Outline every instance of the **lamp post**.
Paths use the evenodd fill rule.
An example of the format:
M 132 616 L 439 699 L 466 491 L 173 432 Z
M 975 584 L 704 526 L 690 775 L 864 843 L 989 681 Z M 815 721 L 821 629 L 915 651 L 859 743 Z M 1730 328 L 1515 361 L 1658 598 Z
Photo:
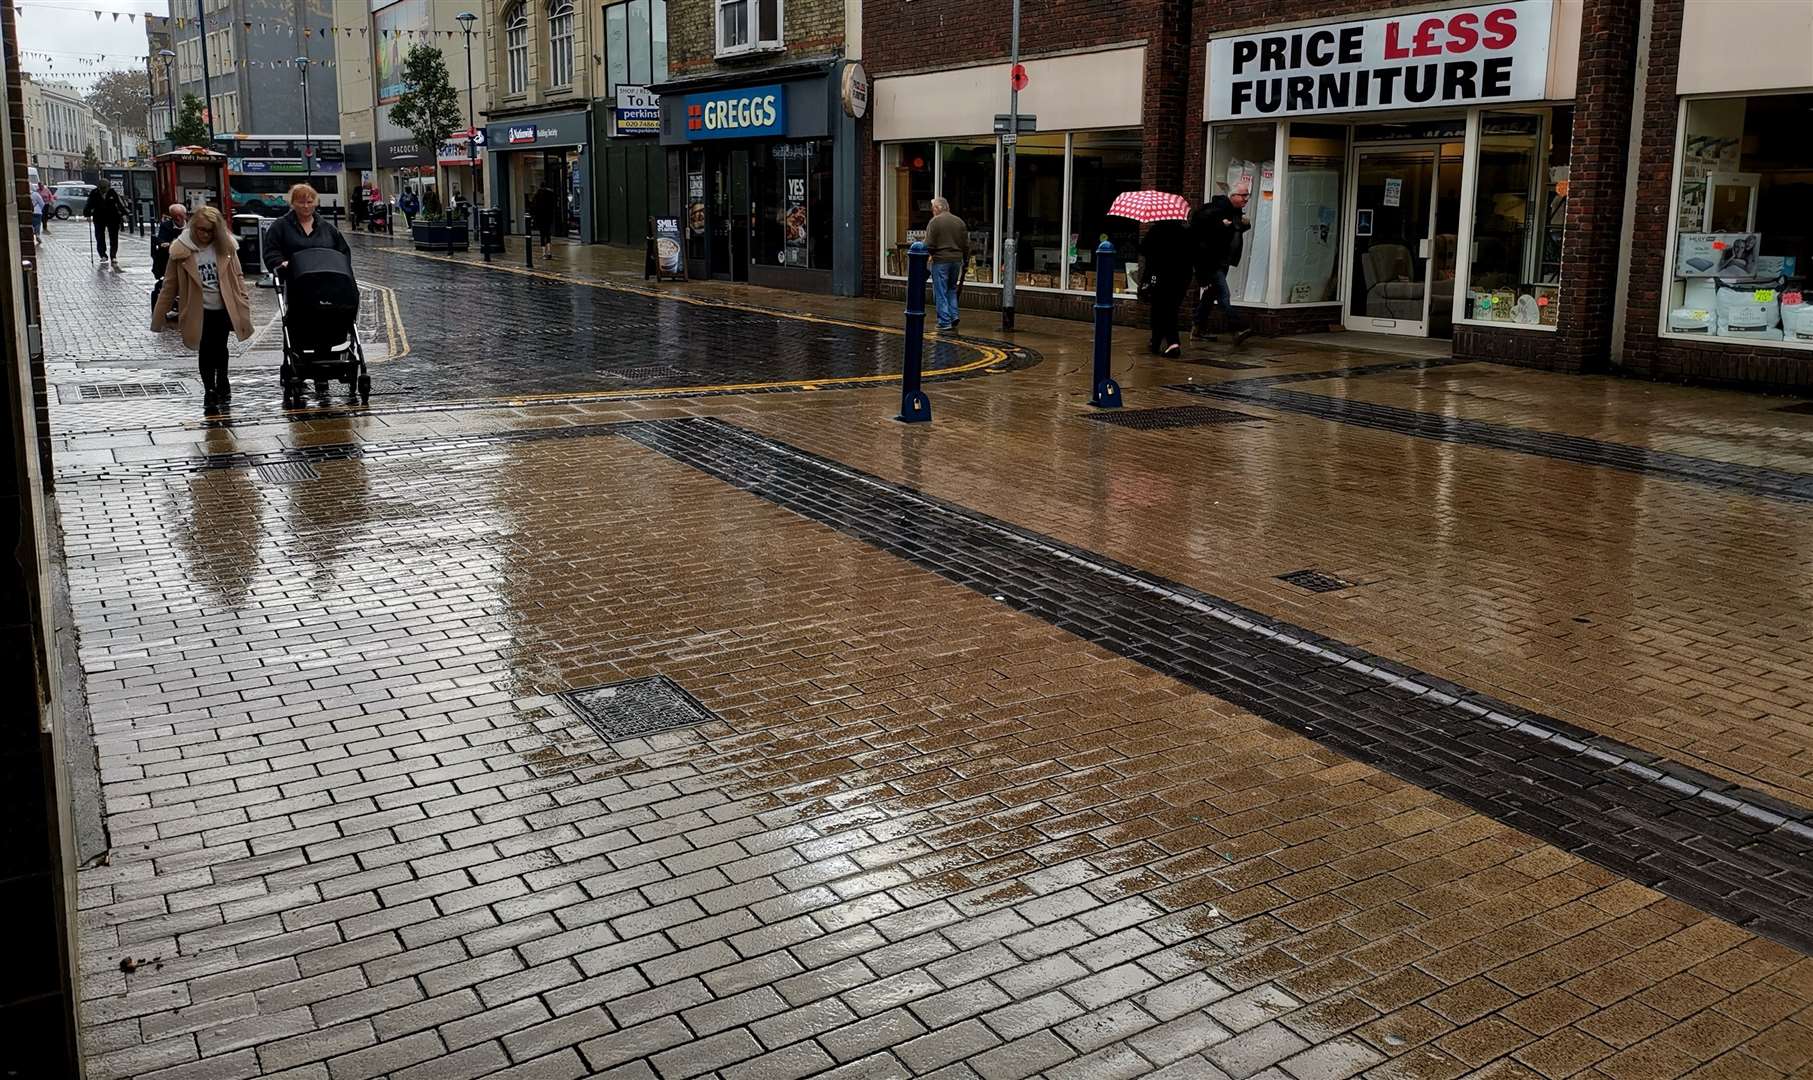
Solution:
M 297 57 L 293 61 L 301 70 L 301 77 L 304 119 L 305 157 L 305 169 L 307 173 L 307 182 L 312 189 L 314 177 L 313 171 L 314 157 L 312 142 L 308 80 L 308 72 L 311 61 L 306 55 Z
M 478 233 L 477 216 L 482 198 L 482 182 L 477 162 L 477 151 L 474 86 L 472 68 L 471 50 L 473 26 L 478 18 L 473 12 L 460 12 L 456 17 L 465 32 L 465 56 L 468 81 L 468 154 L 469 176 L 474 188 L 471 212 L 473 216 L 471 227 L 473 234 Z
M 204 92 L 204 115 L 206 119 L 209 133 L 209 145 L 208 149 L 212 150 L 215 136 L 214 120 L 212 114 L 213 101 L 211 91 L 207 37 L 203 0 L 196 0 L 197 22 Z
M 1001 325 L 1004 332 L 1015 329 L 1015 291 L 1017 268 L 1017 245 L 1014 198 L 1016 183 L 1016 166 L 1019 119 L 1018 111 L 1021 4 L 1020 0 L 1013 0 L 1011 34 L 1009 132 L 1002 140 L 1006 148 L 1003 253 L 1004 269 L 1002 297 Z
M 167 114 L 166 138 L 170 128 L 174 126 L 176 119 L 174 89 L 174 62 L 177 54 L 171 49 L 162 49 L 155 55 L 164 62 L 166 75 L 165 79 Z M 173 138 L 170 149 L 175 149 Z

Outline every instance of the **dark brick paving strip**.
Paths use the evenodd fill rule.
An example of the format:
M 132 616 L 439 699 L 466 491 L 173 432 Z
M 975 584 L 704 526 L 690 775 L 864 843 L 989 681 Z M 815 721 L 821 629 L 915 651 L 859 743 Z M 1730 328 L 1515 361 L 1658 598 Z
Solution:
M 841 531 L 1338 750 L 1770 939 L 1813 954 L 1813 810 L 1791 805 L 1398 664 L 1165 579 L 896 485 L 712 419 L 625 422 L 611 431 L 807 518 Z
M 1813 475 L 1706 458 L 1558 433 L 1412 410 L 1344 398 L 1279 389 L 1280 385 L 1451 365 L 1458 361 L 1412 361 L 1203 384 L 1177 384 L 1166 389 L 1274 408 L 1326 420 L 1442 442 L 1481 447 L 1670 479 L 1779 501 L 1813 503 Z

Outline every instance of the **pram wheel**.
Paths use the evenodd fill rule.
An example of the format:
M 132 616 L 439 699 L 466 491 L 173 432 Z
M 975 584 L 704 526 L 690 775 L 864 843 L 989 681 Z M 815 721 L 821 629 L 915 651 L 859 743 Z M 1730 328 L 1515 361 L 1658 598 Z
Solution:
M 318 394 L 325 394 L 328 390 L 328 381 L 323 379 L 317 379 L 313 381 L 315 390 Z
M 362 375 L 358 377 L 357 386 L 357 392 L 361 404 L 368 404 L 371 390 L 371 379 L 369 375 Z

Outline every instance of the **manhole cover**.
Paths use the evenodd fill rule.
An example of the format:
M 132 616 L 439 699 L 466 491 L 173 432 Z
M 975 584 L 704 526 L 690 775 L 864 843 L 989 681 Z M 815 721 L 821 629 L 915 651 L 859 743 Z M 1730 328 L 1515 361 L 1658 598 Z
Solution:
M 1352 587 L 1354 583 L 1316 570 L 1306 569 L 1278 575 L 1276 579 L 1312 592 L 1322 593 L 1337 591 Z
M 1083 414 L 1089 420 L 1142 430 L 1172 429 L 1248 422 L 1261 422 L 1263 418 L 1237 412 L 1204 406 L 1176 406 L 1158 408 L 1102 411 Z
M 648 735 L 694 725 L 719 718 L 666 676 L 656 676 L 564 692 L 560 695 L 607 742 Z
M 179 381 L 166 382 L 92 383 L 80 384 L 77 388 L 80 401 L 132 400 L 166 396 L 181 396 L 187 393 L 186 385 Z
M 266 482 L 283 484 L 303 482 L 319 479 L 319 474 L 312 464 L 306 461 L 286 461 L 277 463 L 256 466 L 256 472 L 260 479 Z

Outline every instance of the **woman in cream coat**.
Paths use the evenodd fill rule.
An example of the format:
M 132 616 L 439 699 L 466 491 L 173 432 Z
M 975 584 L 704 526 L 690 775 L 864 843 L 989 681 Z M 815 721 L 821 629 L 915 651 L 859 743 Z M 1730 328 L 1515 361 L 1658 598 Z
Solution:
M 165 314 L 174 305 L 178 311 L 176 323 L 186 346 L 197 349 L 207 409 L 230 403 L 231 390 L 228 378 L 228 333 L 244 341 L 253 331 L 249 295 L 237 254 L 238 243 L 227 228 L 220 210 L 210 206 L 195 211 L 186 230 L 171 244 L 164 282 L 153 308 L 152 331 L 161 332 L 167 325 Z

